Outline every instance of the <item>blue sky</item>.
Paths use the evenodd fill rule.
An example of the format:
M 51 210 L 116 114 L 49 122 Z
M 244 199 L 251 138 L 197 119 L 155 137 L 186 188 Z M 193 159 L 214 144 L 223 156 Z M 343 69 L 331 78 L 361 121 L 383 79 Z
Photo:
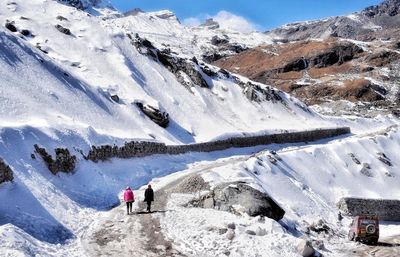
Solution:
M 164 9 L 168 9 L 176 13 L 181 21 L 189 21 L 202 20 L 207 17 L 213 17 L 222 11 L 236 15 L 244 18 L 257 29 L 262 30 L 271 29 L 290 22 L 317 19 L 326 17 L 351 13 L 362 9 L 368 6 L 378 4 L 384 0 L 111 0 L 112 4 L 118 9 L 122 11 L 126 11 L 138 7 L 145 11 L 155 11 Z

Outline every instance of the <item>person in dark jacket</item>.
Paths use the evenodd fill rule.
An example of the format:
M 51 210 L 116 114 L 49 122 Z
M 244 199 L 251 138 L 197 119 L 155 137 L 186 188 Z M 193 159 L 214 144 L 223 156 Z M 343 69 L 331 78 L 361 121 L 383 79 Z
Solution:
M 151 212 L 151 202 L 154 201 L 154 193 L 153 189 L 152 189 L 150 184 L 149 184 L 147 189 L 145 191 L 145 196 L 144 194 L 145 198 L 144 200 L 147 204 L 147 211 L 150 212 Z

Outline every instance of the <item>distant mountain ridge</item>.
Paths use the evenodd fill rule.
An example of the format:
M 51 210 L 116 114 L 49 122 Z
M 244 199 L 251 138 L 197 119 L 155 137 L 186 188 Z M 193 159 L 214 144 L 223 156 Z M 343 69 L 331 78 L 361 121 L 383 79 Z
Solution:
M 370 41 L 376 38 L 384 39 L 397 38 L 396 31 L 398 32 L 400 25 L 400 0 L 386 0 L 380 4 L 366 8 L 360 12 L 358 12 L 345 16 L 337 16 L 322 20 L 301 22 L 289 24 L 265 33 L 273 37 L 280 38 L 280 41 L 293 41 L 304 40 L 312 38 L 317 39 L 325 39 L 331 37 L 335 37 L 353 39 L 366 41 Z

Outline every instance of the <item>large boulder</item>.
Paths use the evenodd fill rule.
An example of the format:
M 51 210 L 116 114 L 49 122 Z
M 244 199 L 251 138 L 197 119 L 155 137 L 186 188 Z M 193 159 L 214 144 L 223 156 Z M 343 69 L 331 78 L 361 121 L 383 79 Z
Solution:
M 236 213 L 240 212 L 244 212 L 251 216 L 264 216 L 278 221 L 283 218 L 285 211 L 266 193 L 258 190 L 243 182 L 222 184 L 217 186 L 207 194 L 199 198 L 192 201 L 192 205 L 197 207 L 210 208 Z
M 327 50 L 320 53 L 315 56 L 311 57 L 310 63 L 317 68 L 327 67 L 332 65 L 339 64 L 339 65 L 351 60 L 358 54 L 363 52 L 363 49 L 357 45 L 353 43 L 347 42 L 342 42 Z
M 315 254 L 315 250 L 312 245 L 312 242 L 307 240 L 303 240 L 298 244 L 297 249 L 297 250 L 301 256 L 306 257 L 313 257 Z
M 5 25 L 6 28 L 12 32 L 16 32 L 18 31 L 14 23 L 15 22 L 6 22 Z
M 144 104 L 140 102 L 137 102 L 136 104 L 139 109 L 148 117 L 155 123 L 164 128 L 168 127 L 169 121 L 169 114 L 165 112 L 162 112 L 158 109 L 152 106 Z
M 55 28 L 60 32 L 67 35 L 71 35 L 71 31 L 69 29 L 62 26 L 58 24 L 54 26 L 56 27 Z
M 13 176 L 13 172 L 9 166 L 0 158 L 0 184 L 4 182 L 12 181 L 14 177 Z

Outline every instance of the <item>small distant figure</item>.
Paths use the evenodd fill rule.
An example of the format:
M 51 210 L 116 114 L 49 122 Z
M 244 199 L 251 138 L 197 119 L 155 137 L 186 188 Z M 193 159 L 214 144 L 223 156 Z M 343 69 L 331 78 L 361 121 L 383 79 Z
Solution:
M 147 211 L 150 212 L 151 212 L 151 202 L 154 201 L 154 192 L 150 184 L 149 184 L 147 189 L 145 191 L 145 196 L 144 194 L 145 198 L 144 200 L 147 204 Z
M 129 186 L 125 189 L 124 196 L 124 200 L 126 203 L 127 209 L 127 213 L 129 216 L 130 212 L 132 215 L 132 206 L 134 201 L 134 194 L 130 187 Z
M 340 223 L 343 219 L 343 217 L 340 211 L 339 211 L 338 216 L 338 220 Z

